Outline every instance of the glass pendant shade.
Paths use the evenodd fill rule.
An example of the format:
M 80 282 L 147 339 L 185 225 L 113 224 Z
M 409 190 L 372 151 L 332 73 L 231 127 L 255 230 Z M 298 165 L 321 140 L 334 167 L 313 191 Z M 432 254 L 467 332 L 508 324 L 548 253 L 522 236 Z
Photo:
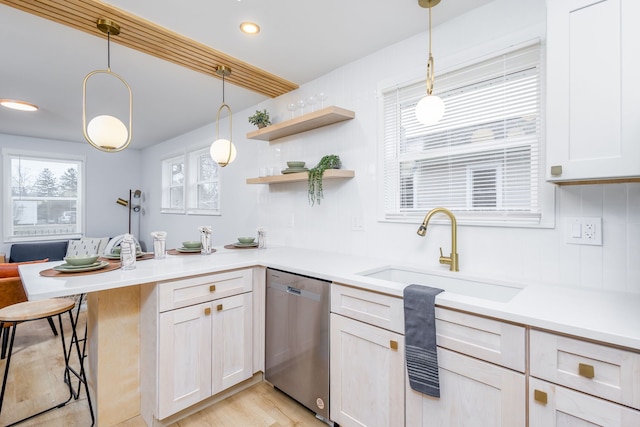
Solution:
M 430 126 L 436 124 L 443 118 L 445 110 L 445 105 L 441 98 L 435 95 L 427 95 L 418 102 L 415 109 L 415 115 L 417 120 L 425 126 Z
M 237 153 L 235 146 L 233 143 L 226 139 L 218 139 L 214 141 L 210 148 L 210 154 L 213 160 L 217 163 L 222 167 L 226 166 L 227 164 L 231 163 L 235 160 Z
M 85 76 L 83 83 L 83 103 L 82 107 L 83 133 L 86 140 L 94 147 L 102 151 L 109 152 L 117 152 L 125 149 L 131 143 L 132 123 L 132 92 L 130 87 L 126 81 L 119 75 L 111 71 L 110 66 L 110 36 L 119 34 L 120 28 L 115 22 L 102 18 L 97 20 L 97 26 L 99 30 L 107 34 L 107 70 L 96 70 L 89 73 Z M 111 78 L 116 78 L 124 87 L 128 94 L 128 116 L 129 122 L 127 126 L 119 119 L 112 115 L 106 114 L 96 115 L 87 124 L 87 83 L 95 75 L 105 75 Z
M 87 133 L 93 142 L 105 149 L 112 151 L 121 149 L 127 142 L 129 134 L 127 128 L 122 121 L 115 117 L 108 115 L 100 115 L 93 118 L 89 123 L 87 127 Z

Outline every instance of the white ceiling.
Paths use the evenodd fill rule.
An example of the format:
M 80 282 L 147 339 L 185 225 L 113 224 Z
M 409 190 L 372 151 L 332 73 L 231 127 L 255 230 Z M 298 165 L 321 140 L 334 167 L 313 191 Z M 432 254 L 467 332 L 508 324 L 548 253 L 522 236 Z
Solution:
M 418 6 L 417 0 L 183 0 L 109 0 L 108 3 L 300 85 L 313 80 L 345 64 L 416 34 L 427 31 L 429 11 Z M 41 109 L 34 113 L 17 112 L 0 107 L 0 133 L 82 142 L 82 82 L 87 72 L 107 67 L 107 40 L 29 14 L 1 4 L 0 49 L 3 58 L 0 67 L 0 98 L 17 98 L 37 104 Z M 222 98 L 221 81 L 116 44 L 113 37 L 111 45 L 111 69 L 123 77 L 132 88 L 134 99 L 132 148 L 141 149 L 213 122 Z M 487 3 L 491 0 L 444 0 L 433 11 L 433 26 Z M 265 100 L 264 96 L 227 84 L 224 98 L 234 111 L 239 111 Z M 238 31 L 241 21 L 255 21 L 263 29 L 259 35 L 247 36 Z M 426 51 L 415 53 L 426 57 Z

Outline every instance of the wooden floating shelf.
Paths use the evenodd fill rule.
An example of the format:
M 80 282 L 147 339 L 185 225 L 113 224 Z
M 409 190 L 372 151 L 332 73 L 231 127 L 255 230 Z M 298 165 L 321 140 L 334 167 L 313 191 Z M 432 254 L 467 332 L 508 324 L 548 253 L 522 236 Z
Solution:
M 247 184 L 273 184 L 308 181 L 308 172 L 299 172 L 301 173 L 296 173 L 277 175 L 265 177 L 253 178 L 248 178 L 246 181 Z M 323 179 L 349 179 L 355 177 L 355 171 L 351 170 L 333 169 L 327 169 L 323 175 Z
M 330 106 L 319 110 L 275 124 L 247 133 L 246 138 L 267 141 L 272 141 L 281 138 L 340 122 L 353 119 L 355 116 L 355 112 L 334 106 Z

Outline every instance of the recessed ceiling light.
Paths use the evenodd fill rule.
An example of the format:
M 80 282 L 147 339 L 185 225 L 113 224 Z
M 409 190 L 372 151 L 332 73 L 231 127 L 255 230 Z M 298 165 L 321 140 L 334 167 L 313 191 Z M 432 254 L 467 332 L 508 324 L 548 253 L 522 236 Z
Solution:
M 1 105 L 7 108 L 23 111 L 28 111 L 30 112 L 39 110 L 37 109 L 39 108 L 35 105 L 24 101 L 8 99 L 0 99 L 0 105 Z
M 240 28 L 243 33 L 248 34 L 256 34 L 260 32 L 260 28 L 256 23 L 250 22 L 247 21 L 240 24 Z

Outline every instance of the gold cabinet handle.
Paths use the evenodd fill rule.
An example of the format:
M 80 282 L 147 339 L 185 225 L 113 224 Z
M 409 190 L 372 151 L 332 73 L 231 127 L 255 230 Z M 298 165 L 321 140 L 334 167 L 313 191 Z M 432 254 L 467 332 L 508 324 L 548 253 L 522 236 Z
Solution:
M 551 175 L 554 176 L 558 176 L 562 175 L 563 169 L 562 170 L 562 165 L 554 165 L 556 166 L 551 166 L 550 171 Z
M 534 400 L 538 402 L 543 404 L 547 404 L 548 400 L 548 396 L 546 392 L 539 390 L 535 389 L 534 392 Z
M 210 315 L 211 313 L 211 309 L 210 307 L 206 307 L 204 310 L 204 314 L 206 315 Z
M 398 348 L 398 342 L 394 340 L 390 340 L 390 348 L 393 350 L 397 350 Z
M 223 304 L 218 304 L 217 307 L 217 311 L 222 311 L 223 309 Z
M 214 285 L 210 285 L 209 289 L 211 293 L 212 292 L 215 292 L 216 290 L 216 286 Z
M 595 377 L 595 373 L 594 366 L 592 365 L 587 364 L 579 363 L 578 371 L 580 376 L 582 376 L 590 379 Z

